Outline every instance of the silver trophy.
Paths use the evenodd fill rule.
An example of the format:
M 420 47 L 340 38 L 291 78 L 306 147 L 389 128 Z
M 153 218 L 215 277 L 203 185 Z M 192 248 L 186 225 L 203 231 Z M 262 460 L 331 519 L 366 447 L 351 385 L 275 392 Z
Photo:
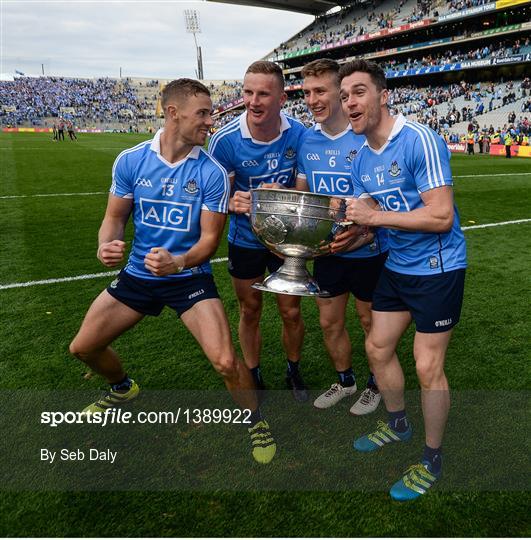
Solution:
M 261 283 L 255 283 L 253 287 L 260 290 L 276 293 L 303 296 L 328 296 L 327 291 L 321 291 L 317 283 L 306 270 L 306 260 L 330 253 L 330 245 L 336 235 L 352 223 L 344 221 L 346 207 L 344 198 L 292 190 L 259 188 L 251 190 L 251 226 L 258 239 L 272 252 L 284 258 L 284 262 L 279 270 L 271 274 Z

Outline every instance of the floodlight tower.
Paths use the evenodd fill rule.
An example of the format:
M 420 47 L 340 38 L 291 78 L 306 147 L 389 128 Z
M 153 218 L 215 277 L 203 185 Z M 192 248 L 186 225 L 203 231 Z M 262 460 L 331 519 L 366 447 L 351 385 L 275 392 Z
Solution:
M 199 13 L 195 10 L 189 9 L 184 11 L 185 22 L 187 33 L 193 33 L 196 50 L 197 60 L 197 64 L 196 77 L 200 80 L 204 80 L 204 78 L 201 47 L 197 43 L 196 33 L 201 33 L 199 17 Z

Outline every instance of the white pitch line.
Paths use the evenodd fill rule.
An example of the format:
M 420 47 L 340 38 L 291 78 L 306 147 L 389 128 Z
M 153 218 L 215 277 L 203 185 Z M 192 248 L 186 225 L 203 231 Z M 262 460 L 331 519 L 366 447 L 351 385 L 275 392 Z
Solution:
M 115 275 L 120 271 L 112 271 L 110 272 L 103 272 L 92 274 L 87 274 L 76 276 L 67 277 L 34 281 L 19 283 L 13 283 L 4 285 L 0 285 L 0 290 L 7 289 L 28 287 L 36 285 L 43 285 L 59 283 L 82 280 L 94 279 L 102 277 L 107 277 Z
M 496 177 L 503 176 L 501 177 L 523 176 L 530 176 L 531 178 L 531 173 L 497 173 L 493 174 L 485 174 L 463 175 L 453 175 L 453 178 L 467 178 L 488 177 Z
M 464 231 L 474 229 L 481 229 L 505 225 L 522 223 L 529 222 L 531 221 L 531 217 L 527 219 L 513 220 L 509 221 L 493 223 L 478 225 L 468 226 L 462 227 L 460 228 Z
M 37 198 L 50 197 L 73 196 L 82 196 L 103 195 L 109 192 L 84 192 L 82 193 L 65 193 L 43 194 L 21 195 L 10 195 L 0 196 L 0 199 L 8 199 L 29 198 Z
M 102 277 L 109 277 L 117 274 L 119 271 L 112 271 L 108 272 L 105 272 L 75 276 L 42 280 L 19 283 L 15 283 L 0 285 L 0 290 L 3 290 L 17 288 L 23 288 L 38 285 L 44 285 L 67 282 L 82 280 L 94 279 Z M 474 229 L 480 229 L 505 225 L 531 222 L 531 218 L 524 219 L 470 226 L 462 227 L 463 231 Z M 213 259 L 209 262 L 214 263 L 226 262 L 228 259 L 224 257 Z
M 119 153 L 125 148 L 121 147 L 93 147 L 85 146 L 77 144 L 76 146 L 84 150 L 89 150 L 104 151 L 111 150 L 116 151 Z M 47 151 L 57 149 L 61 151 L 60 147 L 56 146 L 52 147 L 46 147 L 42 146 L 38 147 L 21 147 L 17 146 L 17 150 L 25 151 L 30 150 L 40 150 Z M 0 147 L 0 151 L 11 151 L 13 147 Z
M 78 196 L 83 196 L 102 195 L 109 192 L 78 192 L 76 193 L 63 193 L 41 194 L 15 195 L 8 195 L 0 196 L 0 199 L 14 199 L 21 198 L 44 197 Z M 519 176 L 527 176 L 531 177 L 531 173 L 506 173 L 502 174 L 489 174 L 467 175 L 457 175 L 452 178 L 473 178 L 496 177 L 502 176 L 506 177 Z
M 76 276 L 33 281 L 20 283 L 15 283 L 0 285 L 0 290 L 29 287 L 36 285 L 44 285 L 67 282 L 100 278 L 105 277 L 110 277 L 118 274 L 120 270 L 114 270 L 116 271 L 103 272 L 92 274 L 87 274 Z M 209 262 L 213 263 L 226 262 L 228 259 L 224 257 L 213 259 Z

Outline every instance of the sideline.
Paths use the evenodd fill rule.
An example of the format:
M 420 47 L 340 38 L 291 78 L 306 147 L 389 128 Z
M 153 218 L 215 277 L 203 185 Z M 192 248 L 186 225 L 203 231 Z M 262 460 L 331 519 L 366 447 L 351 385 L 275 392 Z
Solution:
M 60 278 L 32 281 L 20 283 L 0 284 L 0 290 L 3 290 L 17 288 L 24 288 L 39 285 L 44 285 L 67 282 L 92 279 L 114 276 L 120 271 L 118 270 L 115 271 L 103 272 L 92 274 L 87 274 L 76 276 L 72 276 Z M 463 231 L 501 226 L 531 222 L 531 218 L 524 219 L 469 226 L 462 227 Z M 211 263 L 218 263 L 225 262 L 229 259 L 225 257 L 221 257 L 210 260 Z
M 28 198 L 37 198 L 50 197 L 73 196 L 82 196 L 103 195 L 109 192 L 82 192 L 80 193 L 66 193 L 44 194 L 22 195 L 8 195 L 0 196 L 0 199 L 7 199 Z
M 69 193 L 36 194 L 18 195 L 4 195 L 0 196 L 0 199 L 10 199 L 40 197 L 82 196 L 103 195 L 108 193 L 108 190 L 103 192 L 91 192 Z M 524 172 L 526 173 L 507 173 L 462 175 L 453 175 L 453 178 L 475 178 L 502 177 L 527 176 L 531 177 L 531 173 Z

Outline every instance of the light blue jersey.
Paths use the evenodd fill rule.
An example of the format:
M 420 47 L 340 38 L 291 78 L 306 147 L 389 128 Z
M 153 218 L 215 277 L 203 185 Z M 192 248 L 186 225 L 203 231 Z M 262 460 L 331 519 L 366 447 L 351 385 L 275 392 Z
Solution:
M 297 175 L 307 181 L 310 192 L 345 197 L 352 197 L 354 193 L 354 188 L 350 172 L 353 160 L 365 141 L 365 137 L 353 133 L 350 124 L 346 130 L 334 136 L 329 135 L 322 129 L 320 124 L 316 124 L 312 128 L 308 129 L 303 138 L 297 161 Z M 374 256 L 387 251 L 387 231 L 379 227 L 376 232 L 374 241 L 354 251 L 337 253 L 336 256 L 351 258 L 364 258 Z
M 443 139 L 427 126 L 406 120 L 403 116 L 399 114 L 388 140 L 379 151 L 372 150 L 366 142 L 360 150 L 352 165 L 352 172 L 356 197 L 371 197 L 378 202 L 383 211 L 407 212 L 425 206 L 419 194 L 439 187 L 453 185 L 451 170 L 449 165 L 450 153 Z M 466 267 L 466 246 L 456 206 L 452 229 L 446 233 L 413 232 L 389 229 L 389 256 L 385 265 L 391 270 L 402 274 L 417 275 L 428 275 L 437 274 Z
M 246 122 L 247 113 L 245 112 L 222 128 L 212 138 L 209 145 L 209 151 L 221 164 L 230 176 L 234 176 L 232 191 L 247 191 L 258 187 L 262 183 L 279 183 L 289 187 L 293 187 L 296 177 L 297 155 L 301 137 L 306 129 L 302 123 L 281 113 L 281 123 L 279 136 L 270 142 L 263 142 L 253 139 Z M 264 248 L 252 231 L 248 216 L 241 214 L 230 215 L 229 242 L 242 247 L 251 248 Z
M 144 258 L 152 247 L 164 247 L 174 255 L 185 253 L 198 241 L 201 233 L 200 220 L 202 210 L 223 213 L 227 213 L 230 185 L 225 170 L 199 146 L 194 147 L 187 157 L 174 164 L 168 162 L 160 155 L 160 136 L 163 130 L 159 130 L 154 138 L 122 152 L 117 158 L 113 166 L 110 192 L 117 197 L 134 199 L 133 220 L 135 231 L 133 243 L 126 269 L 129 274 L 144 279 L 168 280 L 189 276 L 195 273 L 212 272 L 208 261 L 195 268 L 186 270 L 181 273 L 162 277 L 154 276 L 144 267 Z

